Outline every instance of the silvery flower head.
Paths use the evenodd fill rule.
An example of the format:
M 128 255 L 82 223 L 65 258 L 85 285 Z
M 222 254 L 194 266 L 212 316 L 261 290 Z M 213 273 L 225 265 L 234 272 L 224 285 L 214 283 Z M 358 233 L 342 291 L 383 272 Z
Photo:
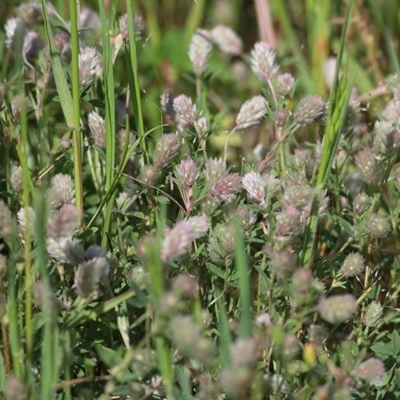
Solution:
M 123 40 L 124 40 L 128 39 L 129 35 L 128 28 L 128 16 L 129 15 L 125 14 L 119 18 L 118 23 L 120 34 Z M 144 25 L 142 17 L 135 14 L 133 19 L 134 25 L 134 30 L 135 36 L 141 36 L 143 32 L 144 29 Z
M 259 95 L 246 101 L 241 107 L 239 111 L 238 115 L 236 119 L 236 129 L 244 129 L 257 124 L 260 123 L 261 119 L 267 114 L 266 105 L 267 101 L 263 96 Z
M 295 81 L 294 77 L 291 74 L 287 73 L 283 73 L 285 74 L 281 74 L 276 77 L 276 86 L 278 93 L 284 96 L 290 95 L 293 89 Z
M 325 103 L 320 96 L 316 95 L 310 95 L 300 100 L 297 108 L 294 114 L 294 122 L 298 125 L 304 125 L 312 123 L 326 124 L 326 114 L 327 108 Z
M 208 158 L 205 163 L 203 171 L 203 173 L 207 183 L 214 183 L 220 179 L 220 178 L 226 174 L 226 164 L 224 160 L 220 158 Z
M 249 198 L 257 203 L 260 207 L 264 207 L 265 205 L 266 185 L 264 180 L 260 174 L 256 172 L 252 171 L 244 175 L 242 180 L 242 184 L 244 188 L 247 192 Z
M 198 168 L 196 164 L 193 160 L 189 159 L 190 160 L 182 160 L 180 164 L 176 167 L 176 176 L 181 184 L 187 187 L 189 187 L 193 186 L 197 179 L 199 175 L 199 173 Z
M 321 299 L 318 305 L 318 310 L 320 315 L 322 319 L 331 324 L 343 322 L 349 319 L 356 313 L 357 309 L 357 303 L 353 295 L 347 294 L 343 295 L 333 295 L 329 297 Z
M 90 40 L 95 41 L 100 34 L 102 29 L 102 25 L 100 17 L 98 13 L 91 9 L 87 8 L 83 8 L 79 15 L 78 27 L 79 25 L 80 32 L 79 32 L 81 39 L 86 40 Z
M 212 45 L 210 35 L 208 31 L 202 30 L 198 30 L 192 37 L 189 46 L 189 51 L 188 55 L 193 67 L 194 73 L 198 76 L 205 72 L 208 66 L 208 62 L 210 54 L 212 49 Z
M 263 82 L 267 82 L 277 74 L 279 67 L 275 63 L 276 53 L 267 42 L 257 42 L 251 52 L 251 68 L 259 80 Z
M 189 126 L 195 125 L 196 117 L 196 105 L 193 103 L 191 98 L 185 95 L 179 95 L 178 97 L 174 98 L 173 102 L 173 106 L 175 113 L 175 119 L 178 124 L 184 129 Z
M 343 277 L 350 277 L 355 276 L 361 273 L 365 268 L 365 260 L 363 256 L 359 253 L 355 252 L 351 252 L 353 253 L 348 254 L 343 262 L 339 272 L 340 272 Z
M 79 65 L 79 82 L 81 88 L 85 88 L 93 83 L 96 74 L 98 70 L 99 64 L 99 59 L 97 51 L 94 47 L 86 47 L 80 52 L 78 61 Z
M 212 186 L 209 193 L 214 200 L 218 202 L 224 202 L 222 201 L 228 202 L 232 201 L 236 197 L 236 193 L 241 189 L 241 178 L 239 174 L 235 173 L 229 173 L 222 177 L 216 182 Z
M 109 269 L 109 265 L 107 259 L 103 257 L 95 257 L 88 261 L 84 262 L 80 264 L 75 275 L 75 283 L 76 291 L 79 296 L 84 299 L 90 299 L 95 293 L 98 289 L 99 284 L 102 278 L 108 274 Z
M 50 189 L 48 193 L 48 197 L 50 200 L 52 208 L 58 208 L 66 204 L 72 204 L 75 198 L 75 194 L 74 183 L 71 176 L 61 173 L 54 176 L 51 181 L 51 185 Z
M 94 111 L 89 113 L 88 119 L 88 123 L 90 131 L 90 136 L 94 139 L 95 145 L 102 148 L 106 148 L 106 126 L 105 121 L 99 114 Z
M 22 49 L 23 43 L 27 30 L 26 26 L 21 18 L 11 18 L 7 20 L 5 26 L 6 38 L 5 43 L 7 48 L 11 49 L 18 54 Z
M 222 25 L 218 25 L 212 29 L 211 33 L 211 37 L 215 44 L 219 47 L 221 51 L 233 55 L 239 55 L 242 53 L 243 43 L 240 37 L 229 27 Z
M 176 134 L 163 134 L 157 141 L 155 151 L 153 157 L 155 167 L 159 170 L 161 170 L 170 164 L 173 159 L 178 155 L 180 147 L 180 143 L 179 138 Z

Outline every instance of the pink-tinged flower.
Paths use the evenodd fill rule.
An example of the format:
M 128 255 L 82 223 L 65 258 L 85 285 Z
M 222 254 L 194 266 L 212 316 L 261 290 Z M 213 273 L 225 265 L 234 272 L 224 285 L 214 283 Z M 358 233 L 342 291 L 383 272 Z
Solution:
M 203 30 L 197 30 L 192 37 L 191 41 L 189 45 L 189 57 L 192 63 L 194 71 L 196 75 L 200 75 L 205 72 L 208 66 L 208 62 L 212 48 L 212 44 L 208 32 Z
M 318 310 L 321 317 L 323 319 L 327 322 L 333 324 L 343 322 L 349 319 L 356 313 L 357 309 L 357 304 L 355 298 L 349 294 L 343 295 L 335 295 L 321 299 L 318 305 Z
M 99 64 L 99 59 L 97 51 L 94 47 L 86 47 L 80 52 L 78 61 L 79 63 L 79 77 L 80 87 L 84 88 L 88 86 L 93 83 L 96 74 L 98 70 Z
M 244 129 L 257 124 L 260 123 L 261 119 L 267 114 L 266 106 L 267 100 L 262 96 L 258 95 L 246 101 L 241 107 L 239 111 L 238 115 L 236 119 L 236 129 Z
M 193 160 L 189 159 L 190 160 L 182 160 L 180 164 L 176 167 L 176 173 L 175 173 L 177 178 L 181 184 L 187 187 L 189 187 L 193 186 L 197 179 L 198 179 L 199 173 L 197 165 Z
M 211 34 L 212 39 L 216 45 L 220 48 L 220 50 L 226 53 L 234 55 L 239 55 L 242 53 L 243 43 L 239 36 L 230 28 L 226 26 L 222 25 L 218 25 L 212 29 Z
M 265 205 L 266 185 L 264 180 L 259 173 L 253 171 L 246 174 L 245 175 L 242 180 L 242 184 L 244 188 L 247 192 L 250 199 L 254 201 L 263 208 Z
M 325 103 L 320 96 L 316 95 L 307 96 L 300 101 L 296 110 L 293 116 L 294 118 L 294 122 L 298 125 L 304 125 L 312 123 L 317 123 L 326 124 L 326 112 L 327 108 Z
M 276 75 L 278 71 L 279 67 L 275 64 L 276 52 L 272 49 L 268 43 L 264 42 L 257 42 L 251 52 L 251 68 L 252 70 L 260 81 L 266 82 Z
M 75 193 L 74 184 L 72 178 L 68 175 L 60 173 L 54 176 L 51 181 L 51 185 L 50 189 L 48 193 L 48 197 L 51 203 L 52 208 L 58 208 L 66 204 L 73 204 L 75 197 Z
M 364 380 L 375 386 L 379 386 L 381 382 L 383 376 L 385 372 L 385 367 L 383 362 L 379 359 L 373 357 L 363 362 L 356 368 L 352 371 L 352 375 Z
M 180 147 L 179 137 L 175 134 L 164 134 L 157 140 L 154 155 L 153 154 L 154 165 L 159 171 L 168 166 L 177 155 L 178 155 Z
M 236 193 L 241 189 L 241 178 L 239 174 L 235 173 L 227 174 L 221 178 L 211 187 L 210 192 L 211 197 L 218 202 L 222 202 L 223 201 L 227 202 L 232 201 L 235 197 Z
M 88 119 L 88 123 L 90 131 L 90 136 L 94 139 L 95 145 L 102 148 L 106 148 L 106 128 L 105 121 L 99 114 L 94 111 L 89 113 Z
M 221 178 L 226 175 L 226 164 L 224 160 L 220 158 L 210 158 L 206 160 L 204 167 L 203 173 L 207 183 L 215 183 Z
M 173 106 L 175 113 L 175 118 L 176 122 L 182 126 L 182 128 L 186 128 L 186 127 L 194 125 L 196 118 L 196 105 L 193 103 L 191 98 L 185 95 L 180 95 L 173 100 Z

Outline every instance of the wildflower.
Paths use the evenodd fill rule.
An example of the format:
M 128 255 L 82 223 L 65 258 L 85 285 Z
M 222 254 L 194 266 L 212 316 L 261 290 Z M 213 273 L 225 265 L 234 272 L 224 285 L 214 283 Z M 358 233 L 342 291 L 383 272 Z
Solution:
M 326 328 L 320 325 L 312 324 L 311 324 L 307 332 L 308 338 L 311 342 L 321 347 L 328 335 Z
M 195 32 L 191 39 L 189 47 L 189 58 L 192 63 L 194 71 L 196 75 L 200 75 L 205 72 L 208 66 L 208 62 L 210 54 L 212 49 L 212 45 L 208 36 L 208 32 L 201 30 Z
M 75 285 L 77 293 L 80 297 L 84 299 L 88 299 L 94 295 L 98 288 L 101 279 L 107 275 L 109 270 L 109 265 L 107 260 L 103 257 L 97 257 L 85 262 L 80 264 L 75 275 Z
M 265 183 L 263 179 L 259 173 L 253 171 L 246 174 L 245 175 L 242 180 L 242 184 L 245 190 L 247 191 L 249 198 L 253 200 L 262 207 L 266 207 L 265 200 L 265 194 L 266 196 L 265 187 Z
M 79 82 L 81 88 L 85 88 L 93 83 L 96 74 L 98 69 L 99 61 L 96 48 L 91 47 L 86 47 L 80 52 L 78 61 L 79 63 Z
M 256 323 L 261 326 L 265 326 L 266 327 L 271 325 L 271 318 L 269 314 L 267 313 L 261 313 L 263 314 L 259 314 L 256 318 Z
M 53 239 L 68 237 L 72 237 L 76 232 L 78 228 L 80 219 L 80 213 L 74 205 L 70 204 L 66 204 L 59 210 L 53 210 L 50 216 L 48 225 L 47 230 L 47 236 Z
M 128 16 L 129 15 L 125 14 L 119 18 L 118 22 L 120 34 L 123 40 L 127 40 L 129 36 L 128 25 Z M 134 15 L 133 22 L 134 20 L 134 30 L 135 36 L 139 36 L 138 37 L 142 35 L 144 29 L 144 25 L 142 17 L 137 15 Z
M 212 183 L 212 184 L 216 182 L 221 178 L 226 175 L 226 165 L 225 161 L 220 158 L 210 158 L 206 160 L 204 167 L 203 173 L 207 183 Z
M 263 376 L 264 384 L 268 393 L 275 396 L 279 394 L 283 394 L 287 392 L 288 388 L 287 383 L 282 375 L 278 374 L 266 374 Z
M 22 47 L 24 39 L 26 33 L 26 26 L 21 18 L 11 18 L 7 20 L 5 26 L 6 38 L 5 43 L 7 48 L 11 49 L 18 54 Z
M 320 315 L 322 319 L 329 323 L 334 324 L 345 321 L 349 319 L 356 313 L 357 309 L 357 304 L 355 298 L 349 294 L 343 295 L 334 295 L 327 298 L 323 298 L 318 305 L 318 310 Z
M 260 340 L 255 337 L 250 337 L 248 338 L 239 338 L 234 341 L 231 345 L 230 351 L 231 355 L 231 361 L 233 365 L 240 366 L 249 366 L 253 365 L 258 361 L 261 356 L 262 352 L 262 348 Z
M 116 154 L 118 162 L 121 158 L 126 144 L 128 149 L 134 144 L 136 137 L 135 139 L 135 135 L 131 130 L 128 134 L 126 130 L 127 129 L 122 129 L 117 132 L 116 139 Z
M 367 183 L 378 183 L 381 173 L 378 163 L 374 154 L 370 148 L 365 148 L 358 153 L 355 158 L 355 163 L 356 167 L 360 174 L 362 179 Z
M 166 262 L 170 260 L 174 260 L 186 253 L 187 249 L 191 243 L 205 235 L 209 228 L 209 224 L 205 218 L 201 216 L 202 217 L 194 217 L 178 222 L 166 235 L 162 243 L 161 257 L 163 262 Z
M 383 362 L 379 359 L 372 357 L 362 363 L 352 371 L 352 375 L 359 378 L 364 380 L 375 386 L 380 386 L 382 378 L 385 372 L 385 367 Z
M 24 38 L 22 50 L 22 56 L 24 61 L 28 66 L 32 67 L 30 62 L 37 60 L 39 56 L 39 54 L 43 48 L 44 44 L 41 37 L 38 33 L 32 31 L 28 31 Z
M 204 117 L 197 119 L 194 124 L 195 130 L 198 136 L 201 137 L 205 136 L 205 135 L 209 130 L 209 124 L 206 118 Z
M 25 393 L 26 393 L 23 382 L 18 378 L 12 375 L 11 375 L 7 377 L 5 388 L 5 392 L 8 399 L 18 400 L 22 400 L 26 399 L 26 397 Z
M 204 363 L 214 356 L 214 347 L 211 342 L 202 335 L 200 329 L 191 316 L 178 315 L 171 319 L 169 325 L 169 329 L 172 341 L 178 350 L 184 355 L 189 358 L 194 358 Z
M 282 349 L 282 353 L 286 360 L 289 361 L 293 360 L 299 354 L 300 350 L 300 346 L 298 341 L 295 335 L 289 333 L 285 335 L 283 344 Z
M 211 196 L 206 196 L 200 203 L 201 210 L 204 215 L 208 216 L 212 216 L 213 214 L 217 209 L 219 205 Z
M 25 113 L 31 104 L 29 98 L 27 97 L 23 98 L 23 97 L 19 95 L 15 95 L 17 96 L 14 96 L 11 102 L 11 106 L 12 114 L 15 120 L 18 122 L 21 116 L 22 109 L 25 108 Z
M 259 80 L 263 82 L 267 82 L 277 74 L 279 67 L 275 63 L 276 52 L 272 49 L 268 43 L 264 42 L 257 42 L 251 52 L 251 68 Z
M 88 121 L 90 132 L 90 136 L 94 139 L 95 145 L 101 148 L 106 148 L 106 127 L 105 120 L 98 114 L 94 111 L 90 112 L 88 117 Z
M 11 232 L 12 225 L 11 224 L 11 213 L 7 205 L 4 201 L 0 199 L 0 236 L 4 237 L 9 235 Z
M 241 107 L 237 116 L 236 121 L 236 129 L 244 129 L 257 124 L 261 122 L 259 121 L 265 116 L 267 112 L 266 107 L 266 99 L 262 96 L 258 95 L 246 101 Z
M 358 194 L 357 194 L 353 201 L 353 212 L 357 215 L 362 215 L 370 206 L 372 202 L 371 198 L 366 194 L 364 193 L 360 193 Z
M 278 93 L 279 93 L 283 96 L 289 95 L 292 92 L 295 81 L 293 76 L 292 75 L 288 73 L 283 73 L 285 74 L 281 74 L 276 77 L 276 84 Z
M 301 215 L 299 211 L 295 208 L 291 206 L 286 207 L 280 212 L 276 216 L 276 227 L 277 231 L 280 236 L 291 235 L 296 235 L 300 233 L 301 225 L 300 221 Z
M 196 105 L 192 102 L 191 98 L 185 95 L 180 95 L 173 100 L 173 107 L 175 112 L 175 116 L 176 122 L 184 128 L 195 124 L 196 118 Z
M 287 122 L 288 116 L 288 112 L 284 109 L 277 109 L 274 114 L 274 120 L 275 126 L 280 128 L 285 126 Z
M 156 181 L 159 174 L 159 170 L 156 166 L 152 165 L 145 165 L 141 167 L 140 172 L 140 179 L 143 183 L 151 185 L 153 185 Z
M 101 32 L 102 27 L 102 23 L 98 13 L 91 9 L 87 8 L 83 8 L 79 15 L 79 24 L 78 24 L 80 31 L 80 37 L 84 40 L 88 40 L 95 41 L 98 37 Z
M 222 202 L 223 201 L 227 202 L 231 201 L 235 198 L 235 194 L 241 189 L 241 178 L 239 174 L 235 173 L 229 173 L 222 177 L 216 182 L 214 183 L 209 192 L 212 198 L 218 202 Z
M 304 98 L 300 101 L 296 110 L 294 114 L 294 122 L 298 125 L 304 125 L 312 123 L 319 123 L 323 124 L 326 123 L 326 105 L 320 96 L 316 95 L 312 95 Z
M 189 159 L 190 160 L 182 160 L 180 164 L 176 167 L 176 171 L 175 173 L 177 178 L 181 184 L 187 187 L 192 187 L 198 178 L 199 174 L 199 172 L 196 164 L 193 160 Z
M 296 269 L 297 265 L 296 258 L 294 254 L 287 250 L 278 250 L 266 248 L 265 250 L 268 260 L 268 264 L 271 271 L 274 274 L 280 279 L 286 279 L 291 276 Z
M 156 145 L 155 151 L 153 156 L 154 164 L 158 170 L 161 170 L 168 166 L 173 159 L 178 155 L 180 147 L 179 138 L 176 134 L 164 134 L 157 140 Z
M 383 313 L 383 306 L 379 303 L 372 301 L 366 308 L 363 321 L 364 325 L 368 327 L 376 327 L 380 321 L 382 317 Z
M 71 40 L 70 35 L 65 32 L 59 32 L 54 35 L 53 39 L 56 51 L 60 57 L 64 60 L 68 61 L 70 59 L 71 55 Z
M 242 52 L 243 45 L 242 41 L 238 35 L 230 28 L 226 26 L 222 25 L 218 25 L 212 29 L 211 33 L 211 37 L 215 44 L 219 47 L 221 51 L 234 55 L 240 55 Z
M 17 192 L 21 192 L 23 183 L 22 184 L 23 174 L 22 167 L 14 164 L 11 168 L 10 180 L 10 184 L 13 190 Z
M 234 253 L 235 249 L 235 228 L 233 224 L 218 223 L 213 230 L 212 234 L 209 238 L 209 242 L 207 248 L 209 252 L 212 259 L 217 262 L 224 259 L 228 256 L 230 256 Z
M 77 265 L 82 262 L 85 258 L 85 253 L 83 247 L 78 240 L 67 237 L 61 237 L 59 238 L 48 238 L 46 241 L 46 248 L 48 255 L 61 263 L 64 263 L 72 265 Z
M 294 295 L 299 295 L 299 294 L 303 295 L 308 293 L 308 291 L 312 288 L 313 282 L 313 277 L 311 271 L 308 269 L 302 268 L 298 268 L 293 274 L 291 283 L 292 291 Z
M 365 231 L 369 234 L 372 239 L 377 239 L 386 237 L 392 229 L 391 223 L 388 217 L 380 214 L 372 213 L 368 218 L 365 227 Z
M 29 1 L 31 2 L 24 3 L 19 6 L 17 10 L 17 14 L 23 21 L 27 26 L 31 28 L 38 24 L 42 23 L 43 19 L 42 12 L 42 8 L 39 2 L 33 1 Z
M 18 211 L 17 216 L 18 221 L 21 234 L 24 234 L 28 229 L 32 231 L 36 217 L 33 208 L 29 207 L 25 209 L 22 208 Z
M 347 255 L 339 271 L 343 277 L 350 277 L 355 276 L 361 273 L 365 268 L 364 262 L 364 258 L 361 254 L 357 253 L 349 253 L 351 254 Z
M 51 186 L 48 195 L 52 208 L 58 208 L 66 204 L 73 204 L 75 196 L 74 184 L 72 178 L 68 175 L 60 173 L 54 176 L 51 181 Z
M 283 198 L 283 203 L 284 207 L 290 207 L 288 206 L 294 207 L 299 210 L 301 210 L 310 206 L 314 198 L 315 192 L 313 188 L 307 184 L 303 184 L 298 186 L 290 186 L 285 190 Z
M 224 367 L 221 372 L 220 379 L 220 383 L 221 387 L 225 390 L 227 394 L 236 398 L 245 398 L 243 397 L 247 391 L 247 389 L 250 384 L 253 377 L 252 369 L 246 366 L 234 366 L 230 365 Z
M 267 191 L 268 192 L 270 197 L 274 196 L 279 192 L 281 183 L 279 179 L 277 179 L 274 175 L 270 174 L 262 174 L 266 187 Z
M 399 130 L 395 129 L 393 129 L 386 133 L 386 134 L 383 139 L 384 144 L 388 152 L 392 151 L 398 147 L 400 143 L 400 134 Z
M 177 96 L 176 94 L 171 91 L 167 91 L 167 92 L 162 93 L 160 97 L 160 103 L 162 111 L 172 120 L 175 120 L 175 112 L 173 104 L 174 100 Z
M 236 210 L 236 214 L 238 218 L 239 222 L 244 230 L 248 230 L 256 223 L 257 219 L 256 213 L 250 211 L 247 207 L 243 206 L 239 206 Z
M 182 298 L 190 298 L 194 296 L 197 292 L 198 290 L 198 285 L 195 279 L 191 276 L 187 274 L 179 274 L 173 278 L 171 285 L 172 290 L 179 293 Z

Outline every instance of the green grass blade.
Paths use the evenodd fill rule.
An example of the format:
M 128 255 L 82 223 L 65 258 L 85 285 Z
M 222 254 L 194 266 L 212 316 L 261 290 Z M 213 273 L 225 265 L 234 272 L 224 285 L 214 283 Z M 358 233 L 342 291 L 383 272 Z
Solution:
M 219 293 L 215 293 L 215 295 L 218 299 L 216 303 L 217 307 L 217 311 L 219 322 L 219 351 L 221 359 L 222 365 L 225 366 L 230 365 L 231 361 L 230 348 L 232 341 L 231 333 L 230 333 L 228 317 L 224 303 L 223 298 Z
M 237 272 L 238 271 L 240 304 L 241 306 L 240 313 L 239 332 L 240 336 L 245 338 L 250 336 L 252 332 L 252 318 L 251 295 L 251 286 L 249 269 L 242 233 L 238 221 L 235 221 L 235 261 Z
M 43 17 L 47 39 L 50 50 L 51 61 L 52 69 L 57 90 L 64 116 L 69 127 L 74 126 L 74 116 L 73 101 L 71 93 L 68 84 L 64 69 L 61 63 L 61 61 L 56 51 L 53 39 L 51 26 L 49 20 L 47 10 L 46 1 L 42 0 Z
M 316 182 L 316 195 L 312 205 L 311 214 L 308 220 L 303 239 L 302 249 L 300 255 L 301 265 L 309 268 L 312 263 L 316 245 L 316 236 L 318 220 L 318 214 L 319 206 L 324 187 L 328 178 L 333 160 L 336 154 L 341 132 L 346 115 L 348 102 L 350 97 L 351 87 L 348 83 L 345 72 L 340 80 L 339 77 L 341 69 L 344 50 L 346 43 L 350 22 L 352 8 L 352 4 L 348 10 L 345 21 L 340 47 L 337 58 L 334 83 L 332 89 L 330 100 L 327 124 L 318 176 Z

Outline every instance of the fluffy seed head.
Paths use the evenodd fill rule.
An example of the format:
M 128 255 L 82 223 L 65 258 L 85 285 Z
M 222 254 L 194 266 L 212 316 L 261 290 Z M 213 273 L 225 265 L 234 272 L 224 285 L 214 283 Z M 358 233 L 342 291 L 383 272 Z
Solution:
M 47 230 L 47 236 L 50 238 L 55 239 L 72 237 L 76 232 L 78 228 L 80 219 L 80 212 L 74 205 L 70 204 L 66 204 L 59 210 L 53 210 L 50 216 L 48 225 Z
M 275 63 L 276 53 L 267 42 L 257 42 L 251 52 L 251 68 L 259 80 L 263 82 L 267 82 L 277 74 L 279 67 Z
M 364 258 L 361 254 L 357 253 L 349 253 L 351 254 L 347 255 L 339 271 L 343 277 L 350 277 L 355 276 L 361 273 L 365 268 L 364 262 L 365 262 Z
M 214 183 L 216 182 L 225 175 L 226 175 L 226 164 L 224 160 L 220 158 L 209 158 L 205 163 L 203 173 L 207 183 Z
M 192 37 L 189 46 L 189 58 L 192 63 L 194 72 L 196 75 L 200 75 L 205 72 L 208 66 L 208 62 L 212 47 L 208 32 L 203 30 L 198 30 Z
M 379 359 L 373 357 L 363 362 L 356 368 L 352 371 L 352 375 L 361 379 L 365 380 L 371 384 L 376 386 L 380 385 L 382 378 L 385 372 L 385 367 L 383 362 Z
M 277 109 L 274 114 L 275 119 L 274 117 L 275 126 L 278 127 L 284 127 L 286 124 L 288 117 L 288 112 L 284 109 Z
M 140 172 L 140 180 L 146 184 L 148 184 L 153 185 L 156 181 L 159 174 L 159 170 L 156 166 L 149 164 L 151 165 L 145 165 L 141 167 Z
M 32 231 L 34 225 L 35 219 L 36 218 L 35 213 L 32 207 L 25 208 L 27 209 L 22 208 L 18 211 L 17 216 L 17 217 L 19 224 L 19 229 L 21 234 L 24 234 L 28 229 Z
M 240 55 L 242 52 L 243 45 L 242 41 L 238 35 L 230 28 L 226 26 L 220 25 L 216 25 L 211 32 L 211 37 L 215 44 L 219 47 L 221 51 L 234 55 Z
M 88 119 L 88 123 L 90 131 L 90 136 L 94 139 L 95 145 L 102 148 L 106 148 L 106 127 L 105 120 L 98 114 L 94 111 L 89 113 Z
M 59 262 L 73 265 L 77 265 L 85 260 L 85 253 L 82 245 L 78 240 L 65 237 L 55 239 L 49 237 L 46 242 L 46 249 L 49 256 L 53 258 Z
M 11 168 L 11 172 L 10 183 L 13 190 L 17 192 L 21 192 L 23 183 L 22 182 L 23 173 L 22 172 L 22 167 L 14 164 Z
M 204 117 L 200 117 L 202 118 L 197 119 L 194 124 L 195 130 L 197 134 L 199 137 L 203 137 L 209 130 L 209 124 L 208 120 Z
M 343 295 L 334 295 L 327 298 L 323 298 L 318 305 L 318 310 L 320 315 L 322 319 L 331 324 L 343 322 L 349 319 L 356 313 L 357 309 L 357 304 L 355 298 L 349 294 Z
M 173 107 L 175 111 L 175 119 L 177 123 L 181 125 L 183 129 L 194 124 L 196 120 L 196 105 L 193 103 L 191 98 L 185 95 L 180 95 L 173 100 Z
M 365 326 L 370 327 L 376 327 L 380 321 L 382 317 L 383 313 L 383 306 L 379 303 L 372 301 L 366 308 L 363 321 Z
M 378 183 L 381 173 L 379 165 L 373 152 L 371 148 L 365 148 L 358 153 L 355 158 L 355 163 L 356 167 L 360 174 L 362 179 L 367 183 Z
M 211 196 L 215 201 L 219 202 L 223 202 L 223 201 L 227 202 L 232 201 L 235 197 L 236 193 L 241 189 L 241 178 L 239 174 L 235 173 L 229 173 L 224 176 L 214 183 L 209 192 Z
M 74 184 L 72 178 L 68 175 L 60 173 L 54 176 L 51 181 L 51 186 L 48 193 L 48 198 L 50 199 L 51 207 L 54 208 L 59 208 L 64 205 L 74 203 L 75 196 L 74 198 L 75 193 Z
M 11 213 L 7 205 L 4 201 L 0 199 L 0 236 L 4 237 L 8 236 L 11 232 L 12 225 L 11 224 Z
M 370 206 L 372 202 L 372 200 L 366 193 L 360 192 L 362 193 L 357 194 L 353 201 L 353 212 L 358 215 L 362 215 Z
M 298 125 L 304 125 L 312 123 L 317 123 L 326 124 L 326 105 L 320 96 L 316 95 L 311 95 L 304 98 L 300 101 L 296 110 L 294 114 L 294 122 Z
M 313 277 L 311 271 L 308 269 L 303 268 L 299 268 L 293 273 L 292 280 L 292 289 L 293 293 L 295 296 L 300 294 L 301 295 L 307 294 L 308 291 L 312 288 L 313 282 Z
M 128 16 L 129 15 L 125 14 L 120 17 L 118 22 L 120 34 L 123 40 L 129 39 L 128 38 L 129 34 L 128 27 Z M 137 15 L 134 15 L 134 30 L 135 36 L 141 36 L 143 32 L 144 28 L 144 25 L 142 17 Z
M 109 269 L 109 265 L 107 259 L 102 257 L 97 257 L 81 264 L 80 264 L 75 275 L 75 283 L 76 291 L 79 296 L 84 299 L 88 299 L 92 297 L 95 293 L 102 278 L 108 274 Z
M 286 279 L 291 276 L 296 269 L 297 263 L 296 258 L 294 254 L 287 250 L 278 250 L 266 248 L 265 250 L 268 260 L 268 264 L 272 273 L 273 273 L 280 279 Z
M 259 173 L 253 171 L 246 174 L 245 175 L 242 180 L 242 184 L 244 188 L 247 192 L 250 199 L 253 200 L 262 207 L 266 206 L 265 205 L 266 186 L 264 180 Z
M 288 73 L 284 73 L 277 76 L 276 81 L 277 91 L 283 96 L 289 95 L 292 91 L 294 86 L 295 81 L 293 76 L 292 75 Z
M 257 124 L 260 123 L 261 119 L 265 116 L 267 112 L 266 107 L 266 99 L 262 96 L 258 95 L 246 101 L 241 107 L 239 111 L 238 115 L 236 119 L 236 129 L 244 129 Z
M 256 223 L 257 219 L 257 218 L 256 214 L 248 209 L 247 207 L 243 206 L 239 206 L 236 210 L 236 214 L 239 220 L 239 222 L 244 230 L 248 230 Z
M 187 187 L 189 187 L 193 186 L 197 179 L 199 175 L 199 173 L 197 165 L 193 160 L 189 159 L 190 160 L 182 160 L 180 164 L 176 167 L 176 169 L 175 173 L 177 178 L 181 184 Z
M 99 62 L 99 58 L 97 54 L 97 50 L 93 47 L 86 47 L 79 53 L 79 82 L 81 88 L 85 88 L 94 82 L 94 78 L 98 69 Z
M 178 155 L 180 147 L 179 138 L 176 134 L 164 134 L 157 140 L 156 145 L 155 151 L 153 156 L 154 164 L 158 170 L 161 170 L 168 166 L 174 158 Z
M 301 213 L 295 208 L 289 205 L 276 215 L 276 224 L 277 232 L 280 236 L 284 236 L 289 235 L 291 236 L 299 234 L 301 229 Z
M 391 223 L 388 217 L 380 214 L 372 213 L 368 218 L 365 227 L 365 231 L 369 234 L 372 239 L 377 239 L 386 237 L 392 229 Z
M 26 26 L 21 18 L 11 18 L 7 20 L 5 26 L 6 38 L 5 43 L 7 48 L 11 49 L 16 53 L 22 50 L 23 41 L 26 34 Z
M 303 184 L 305 185 L 293 186 L 287 187 L 284 193 L 283 199 L 283 203 L 285 207 L 294 207 L 299 210 L 305 209 L 310 206 L 313 200 L 315 193 L 314 189 L 307 184 Z
M 166 235 L 162 243 L 161 259 L 164 263 L 170 260 L 175 260 L 186 253 L 187 249 L 193 241 L 198 239 L 205 235 L 209 228 L 209 225 L 204 216 L 200 216 L 198 217 L 194 217 L 178 222 Z

